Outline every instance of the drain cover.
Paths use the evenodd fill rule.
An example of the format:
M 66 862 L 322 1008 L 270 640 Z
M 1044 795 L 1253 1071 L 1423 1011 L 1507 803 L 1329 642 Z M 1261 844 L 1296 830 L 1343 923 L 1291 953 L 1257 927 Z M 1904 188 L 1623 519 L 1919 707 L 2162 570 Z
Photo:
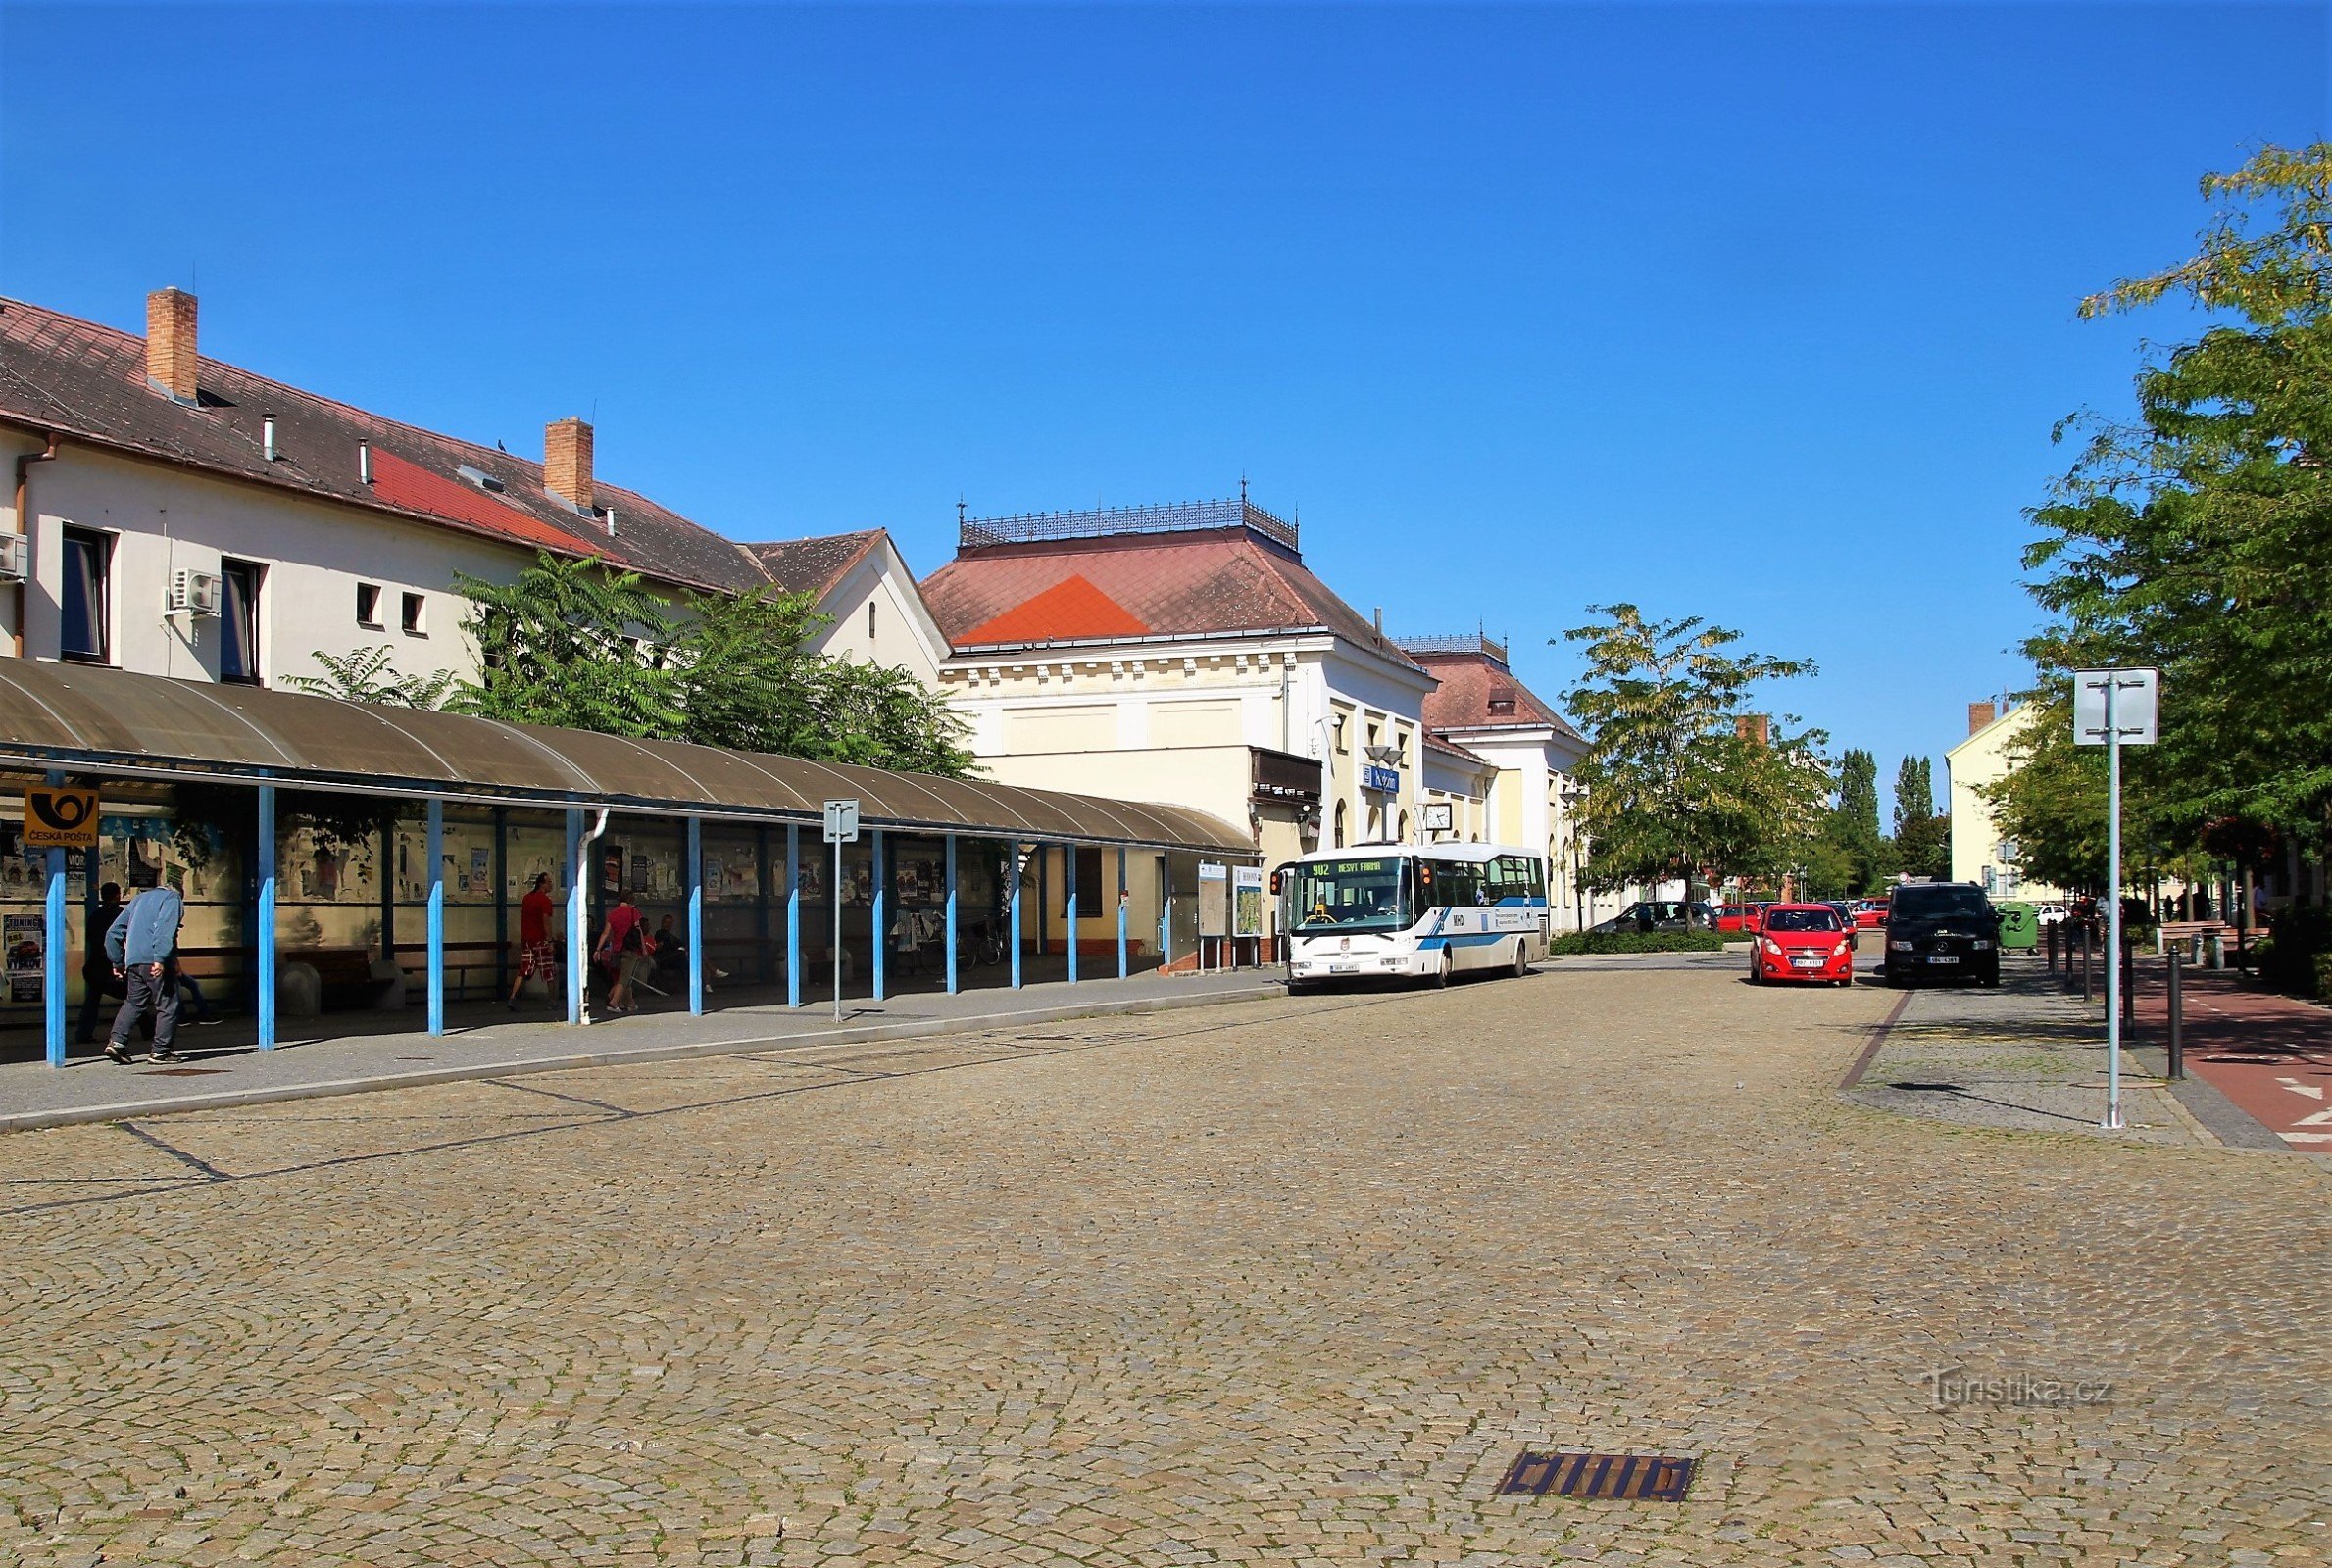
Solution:
M 1632 1500 L 1682 1501 L 1697 1466 L 1693 1458 L 1667 1455 L 1577 1452 L 1541 1453 L 1526 1449 L 1520 1453 L 1498 1486 L 1497 1493 Z
M 181 1077 L 223 1074 L 227 1069 L 193 1067 L 169 1067 L 149 1070 L 142 1076 L 159 1076 Z

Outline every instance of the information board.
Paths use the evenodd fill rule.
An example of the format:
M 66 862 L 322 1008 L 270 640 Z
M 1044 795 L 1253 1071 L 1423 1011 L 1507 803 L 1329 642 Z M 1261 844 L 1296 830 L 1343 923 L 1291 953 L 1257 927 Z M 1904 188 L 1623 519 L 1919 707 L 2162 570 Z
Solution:
M 1232 870 L 1232 935 L 1241 938 L 1256 938 L 1265 935 L 1264 897 L 1265 874 L 1260 867 L 1240 866 Z
M 1230 907 L 1228 868 L 1225 864 L 1201 861 L 1198 868 L 1198 933 L 1202 939 L 1223 937 L 1230 934 Z

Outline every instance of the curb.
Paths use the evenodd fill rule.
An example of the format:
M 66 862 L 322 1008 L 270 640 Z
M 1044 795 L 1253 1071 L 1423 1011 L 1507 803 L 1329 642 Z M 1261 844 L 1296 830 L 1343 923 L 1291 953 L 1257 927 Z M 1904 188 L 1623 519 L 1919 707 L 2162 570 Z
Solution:
M 849 1027 L 814 1037 L 772 1036 L 581 1053 L 552 1057 L 186 1095 L 127 1102 L 0 1115 L 0 1136 L 61 1127 L 429 1086 L 590 1068 L 761 1053 L 811 1051 L 822 1048 L 973 1032 L 1011 1025 L 1174 1010 L 1283 996 L 1284 988 L 1275 984 L 1195 996 L 1070 1004 L 963 1019 Z

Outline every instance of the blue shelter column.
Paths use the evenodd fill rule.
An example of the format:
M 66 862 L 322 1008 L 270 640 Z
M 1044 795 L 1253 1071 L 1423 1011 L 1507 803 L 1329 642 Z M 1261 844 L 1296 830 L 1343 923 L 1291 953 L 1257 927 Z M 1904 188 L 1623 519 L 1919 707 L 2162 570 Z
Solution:
M 1116 934 L 1117 978 L 1124 979 L 1128 974 L 1128 912 L 1127 857 L 1125 849 L 1121 847 L 1116 852 L 1116 884 L 1117 890 Z
M 1008 944 L 1010 956 L 1010 985 L 1017 990 L 1023 986 L 1022 963 L 1022 852 L 1019 844 L 1016 841 L 1008 845 L 1006 854 L 1009 881 Z
M 944 891 L 946 992 L 952 995 L 959 992 L 958 951 L 958 837 L 951 834 L 944 838 Z
M 686 821 L 684 883 L 687 905 L 688 987 L 690 1014 L 700 1016 L 704 1013 L 704 940 L 701 819 L 691 815 Z
M 800 825 L 789 823 L 786 827 L 786 850 L 785 866 L 786 888 L 787 987 L 788 1006 L 802 1006 L 802 973 L 800 860 Z
M 426 968 L 427 1031 L 434 1036 L 444 1034 L 444 994 L 445 960 L 443 848 L 443 801 L 432 797 L 426 805 L 426 850 L 429 870 L 426 914 Z
M 273 1050 L 277 1042 L 276 868 L 276 799 L 274 785 L 261 785 L 258 790 L 256 846 L 258 862 L 258 913 L 255 937 L 256 964 L 257 1045 L 262 1050 Z M 384 887 L 391 884 L 393 862 L 384 858 L 380 870 Z
M 66 894 L 66 852 L 59 847 L 46 850 L 46 877 L 44 909 L 43 991 L 46 1061 L 53 1067 L 63 1067 L 67 1058 L 66 1008 L 66 952 L 68 933 Z M 48 775 L 50 785 L 63 785 L 63 775 L 53 772 Z
M 1079 906 L 1077 876 L 1078 845 L 1064 845 L 1066 910 L 1065 918 L 1068 983 L 1075 984 L 1078 978 Z
M 887 932 L 886 928 L 887 885 L 885 858 L 885 832 L 879 828 L 872 830 L 870 843 L 871 868 L 870 945 L 872 950 L 872 1000 L 879 1002 L 886 998 Z
M 577 808 L 567 811 L 568 825 L 567 872 L 569 880 L 567 921 L 567 1013 L 570 1024 L 582 1023 L 587 941 L 586 868 L 583 862 L 584 812 Z

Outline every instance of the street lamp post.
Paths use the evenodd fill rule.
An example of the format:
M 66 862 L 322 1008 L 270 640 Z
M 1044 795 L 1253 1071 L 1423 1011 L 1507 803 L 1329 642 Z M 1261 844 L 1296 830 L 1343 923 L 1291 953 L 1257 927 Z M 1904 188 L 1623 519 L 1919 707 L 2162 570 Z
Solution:
M 1576 930 L 1584 935 L 1585 891 L 1583 885 L 1583 836 L 1577 812 L 1587 798 L 1585 790 L 1570 786 L 1559 792 L 1559 798 L 1565 809 L 1565 821 L 1573 872 L 1572 889 Z

